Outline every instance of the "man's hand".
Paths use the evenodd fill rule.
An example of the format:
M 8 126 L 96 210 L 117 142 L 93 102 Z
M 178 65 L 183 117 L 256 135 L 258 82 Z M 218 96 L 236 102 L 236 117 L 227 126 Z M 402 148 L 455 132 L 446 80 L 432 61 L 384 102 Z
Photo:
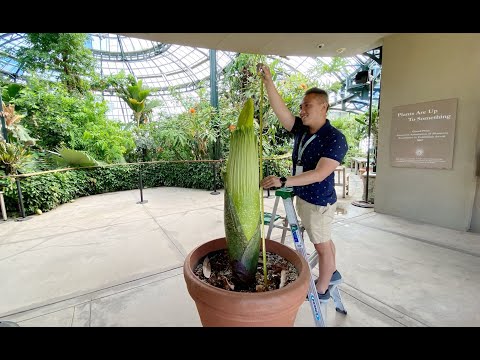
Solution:
M 261 185 L 264 189 L 268 189 L 274 187 L 281 187 L 281 183 L 280 178 L 272 175 L 271 175 L 269 176 L 268 176 L 261 181 Z
M 257 72 L 262 76 L 262 80 L 266 83 L 270 81 L 272 81 L 272 76 L 268 66 L 264 64 L 260 63 L 258 64 L 257 65 Z

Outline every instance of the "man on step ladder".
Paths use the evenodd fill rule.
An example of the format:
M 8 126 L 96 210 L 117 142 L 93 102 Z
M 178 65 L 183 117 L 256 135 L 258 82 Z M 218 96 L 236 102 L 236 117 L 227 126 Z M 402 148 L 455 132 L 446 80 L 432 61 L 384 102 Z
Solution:
M 337 200 L 334 184 L 334 170 L 342 161 L 348 149 L 345 137 L 341 132 L 332 126 L 327 118 L 327 112 L 329 108 L 328 94 L 323 89 L 313 88 L 307 90 L 301 103 L 299 117 L 292 114 L 280 96 L 275 86 L 268 65 L 258 64 L 271 106 L 283 127 L 294 135 L 294 146 L 292 154 L 293 166 L 292 176 L 284 177 L 268 176 L 262 180 L 262 186 L 266 189 L 274 187 L 292 187 L 296 198 L 297 211 L 303 225 L 318 254 L 319 277 L 316 286 L 320 302 L 328 302 L 331 296 L 329 286 L 332 279 L 341 280 L 341 274 L 336 270 L 335 247 L 331 237 L 332 224 Z
M 279 188 L 275 193 L 276 197 L 272 213 L 265 213 L 264 224 L 269 225 L 266 237 L 270 240 L 273 228 L 278 228 L 282 229 L 281 243 L 285 245 L 286 231 L 290 229 L 295 248 L 308 262 L 310 269 L 313 269 L 318 262 L 318 253 L 316 252 L 308 256 L 303 238 L 304 227 L 300 225 L 293 204 L 293 198 L 294 196 L 292 188 Z M 320 301 L 316 287 L 317 280 L 314 282 L 312 277 L 306 300 L 309 300 L 313 313 L 316 326 L 322 327 L 326 326 L 326 310 L 327 300 Z M 342 281 L 340 273 L 336 270 L 331 277 L 328 289 L 329 293 L 335 304 L 336 311 L 345 314 L 346 316 L 347 312 L 344 306 L 338 286 Z M 278 205 L 281 197 L 282 198 L 286 215 L 284 217 L 277 215 Z M 281 220 L 282 225 L 275 224 L 277 220 Z

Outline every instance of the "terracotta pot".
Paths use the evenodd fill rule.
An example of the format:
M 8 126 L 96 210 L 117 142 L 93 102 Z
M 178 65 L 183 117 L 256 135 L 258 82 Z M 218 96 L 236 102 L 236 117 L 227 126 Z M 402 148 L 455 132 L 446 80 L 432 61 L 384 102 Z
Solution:
M 192 250 L 185 259 L 183 271 L 188 291 L 195 302 L 203 326 L 228 326 L 232 327 L 249 326 L 293 326 L 299 308 L 304 302 L 308 290 L 310 273 L 309 265 L 303 257 L 293 249 L 276 241 L 266 240 L 267 251 L 281 256 L 293 264 L 299 273 L 299 277 L 293 282 L 280 289 L 264 292 L 252 293 L 229 291 L 204 283 L 192 271 L 204 256 L 212 252 L 226 248 L 226 238 L 219 238 L 205 243 Z

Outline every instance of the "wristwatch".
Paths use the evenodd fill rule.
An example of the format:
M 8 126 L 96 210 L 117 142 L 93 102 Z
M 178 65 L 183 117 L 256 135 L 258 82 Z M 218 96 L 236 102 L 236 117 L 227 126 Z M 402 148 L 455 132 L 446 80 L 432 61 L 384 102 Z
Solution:
M 287 180 L 287 178 L 283 176 L 281 177 L 280 178 L 281 186 L 282 188 L 285 187 Z

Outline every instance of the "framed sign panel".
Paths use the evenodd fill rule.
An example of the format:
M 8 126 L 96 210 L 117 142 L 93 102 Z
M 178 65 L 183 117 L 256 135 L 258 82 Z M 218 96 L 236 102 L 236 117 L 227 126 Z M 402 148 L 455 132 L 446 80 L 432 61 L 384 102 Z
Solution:
M 398 106 L 393 108 L 391 132 L 390 153 L 391 166 L 398 167 L 427 168 L 452 169 L 454 141 L 457 106 L 458 98 L 449 99 L 406 105 Z

